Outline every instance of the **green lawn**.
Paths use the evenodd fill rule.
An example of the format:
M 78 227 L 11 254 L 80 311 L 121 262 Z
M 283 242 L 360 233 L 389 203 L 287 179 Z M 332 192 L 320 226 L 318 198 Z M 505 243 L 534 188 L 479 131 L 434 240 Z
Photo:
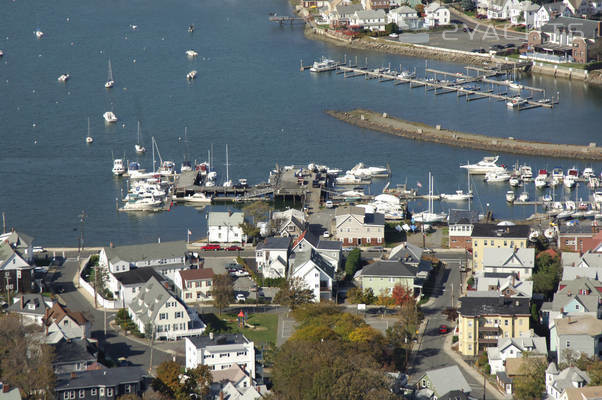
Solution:
M 250 314 L 248 318 L 247 323 L 255 327 L 253 328 L 239 328 L 235 314 L 226 314 L 222 315 L 222 319 L 225 322 L 228 332 L 237 333 L 242 333 L 249 339 L 255 342 L 255 345 L 259 345 L 270 342 L 275 344 L 276 340 L 278 315 L 273 313 L 259 313 L 255 314 Z

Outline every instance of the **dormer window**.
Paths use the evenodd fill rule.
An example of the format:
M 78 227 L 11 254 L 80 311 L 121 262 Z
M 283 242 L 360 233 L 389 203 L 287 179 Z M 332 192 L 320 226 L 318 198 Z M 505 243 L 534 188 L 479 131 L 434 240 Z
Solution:
M 28 309 L 31 310 L 35 310 L 36 307 L 35 304 L 31 303 L 28 304 Z

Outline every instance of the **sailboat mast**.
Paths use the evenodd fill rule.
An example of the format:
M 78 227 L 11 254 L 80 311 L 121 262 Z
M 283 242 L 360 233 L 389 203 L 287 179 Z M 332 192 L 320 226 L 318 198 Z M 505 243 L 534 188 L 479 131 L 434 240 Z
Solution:
M 226 144 L 226 182 L 230 181 L 229 180 L 229 163 L 228 148 L 228 144 Z
M 467 171 L 467 186 L 468 184 L 467 191 L 468 191 L 467 194 L 469 194 L 468 199 L 468 211 L 471 211 L 471 198 L 470 194 L 472 193 L 470 185 L 470 174 L 468 170 Z
M 156 168 L 155 153 L 155 140 L 153 135 L 152 140 L 152 149 L 153 167 L 153 172 L 156 172 Z
M 88 128 L 88 137 L 90 137 L 90 120 L 89 116 L 87 120 Z

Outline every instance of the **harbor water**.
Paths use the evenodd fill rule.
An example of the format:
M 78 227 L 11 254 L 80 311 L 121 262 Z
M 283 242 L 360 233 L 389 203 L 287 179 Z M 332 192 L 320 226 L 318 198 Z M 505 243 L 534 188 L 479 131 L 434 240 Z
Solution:
M 313 74 L 299 71 L 300 58 L 306 64 L 323 55 L 335 59 L 367 57 L 370 66 L 400 66 L 424 75 L 424 59 L 355 51 L 305 39 L 302 25 L 279 25 L 268 22 L 268 14 L 291 15 L 287 0 L 228 1 L 176 0 L 168 4 L 158 0 L 120 0 L 99 4 L 67 0 L 56 3 L 13 0 L 1 2 L 0 47 L 5 53 L 0 60 L 0 138 L 2 145 L 0 160 L 0 211 L 5 213 L 7 225 L 34 236 L 38 245 L 77 245 L 81 227 L 80 214 L 85 211 L 85 239 L 87 246 L 185 239 L 188 228 L 195 239 L 205 234 L 207 209 L 228 209 L 224 205 L 200 209 L 177 206 L 167 212 L 152 214 L 119 213 L 115 204 L 125 186 L 125 179 L 111 176 L 112 156 L 139 161 L 150 170 L 152 162 L 150 151 L 139 157 L 134 151 L 138 120 L 142 121 L 142 141 L 150 150 L 151 136 L 156 139 L 163 158 L 180 163 L 187 152 L 192 160 L 205 161 L 211 145 L 219 182 L 225 180 L 225 144 L 229 144 L 230 178 L 247 178 L 251 185 L 267 180 L 269 170 L 278 165 L 318 163 L 347 170 L 360 161 L 370 165 L 391 165 L 391 185 L 406 183 L 414 188 L 420 181 L 424 193 L 429 170 L 434 174 L 436 193 L 466 189 L 466 176 L 459 164 L 478 161 L 487 153 L 411 141 L 350 126 L 323 114 L 326 109 L 370 108 L 403 118 L 468 132 L 562 143 L 586 144 L 601 141 L 602 89 L 581 83 L 536 76 L 523 76 L 520 80 L 527 85 L 545 88 L 548 96 L 560 95 L 560 104 L 552 110 L 540 108 L 521 112 L 508 110 L 503 103 L 487 100 L 468 102 L 452 94 L 436 96 L 427 91 L 357 78 L 347 80 L 334 73 Z M 523 218 L 534 212 L 533 207 L 507 206 L 504 197 L 508 184 L 488 184 L 472 179 L 477 195 L 472 206 L 501 218 Z M 599 175 L 602 164 L 517 156 L 502 154 L 500 160 L 508 166 L 519 160 L 537 168 L 592 166 Z M 461 73 L 464 65 L 428 60 L 428 67 Z M 110 57 L 115 83 L 114 89 L 104 89 Z M 101 114 L 112 109 L 120 121 L 106 125 Z M 91 120 L 92 144 L 85 144 L 88 116 Z M 576 193 L 561 190 L 555 195 L 575 199 Z M 385 179 L 371 185 L 373 194 L 383 188 Z M 186 73 L 197 69 L 197 79 L 187 82 Z M 587 198 L 588 190 L 581 184 L 577 197 Z M 71 75 L 66 83 L 56 81 L 63 72 Z M 193 48 L 199 56 L 189 59 L 184 53 Z M 42 30 L 45 36 L 38 40 L 33 31 Z M 410 208 L 421 209 L 427 204 L 414 203 Z M 188 143 L 182 138 L 188 126 Z M 443 209 L 459 206 L 441 203 Z M 187 29 L 192 23 L 196 28 L 192 34 Z

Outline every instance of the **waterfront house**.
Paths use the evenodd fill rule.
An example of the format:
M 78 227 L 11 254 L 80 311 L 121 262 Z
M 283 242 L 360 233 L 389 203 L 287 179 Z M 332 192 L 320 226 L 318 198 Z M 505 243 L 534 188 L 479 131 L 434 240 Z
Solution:
M 215 275 L 213 269 L 209 268 L 197 268 L 195 269 L 182 270 L 176 275 L 176 279 L 174 283 L 180 297 L 185 303 L 190 304 L 201 302 L 206 302 L 212 300 L 213 279 Z
M 211 371 L 216 371 L 225 370 L 237 365 L 254 380 L 256 372 L 255 363 L 255 352 L 254 343 L 248 339 L 242 334 L 215 334 L 211 333 L 207 335 L 185 338 L 186 360 L 186 368 L 191 369 L 195 368 L 199 365 L 207 365 Z
M 0 234 L 0 242 L 7 242 L 14 251 L 23 259 L 29 264 L 33 263 L 34 259 L 34 239 L 30 236 L 23 233 L 20 233 L 14 230 L 10 230 L 12 231 L 6 233 Z
M 76 399 L 87 400 L 116 399 L 127 394 L 141 396 L 143 392 L 146 388 L 145 381 L 146 374 L 140 367 L 118 367 L 115 368 L 73 372 L 56 375 L 55 390 L 55 398 L 58 400 L 72 400 Z
M 353 17 L 356 12 L 364 10 L 364 6 L 360 3 L 355 4 L 345 5 L 340 4 L 334 7 L 334 11 L 331 11 L 329 17 L 330 25 L 334 28 L 347 28 L 351 26 L 351 21 Z
M 581 388 L 588 384 L 591 380 L 587 372 L 581 370 L 574 366 L 570 366 L 560 371 L 558 369 L 555 363 L 551 362 L 546 370 L 546 391 L 550 398 L 555 399 L 561 399 L 568 388 Z
M 437 26 L 444 26 L 450 24 L 451 16 L 449 9 L 437 1 L 434 1 L 426 6 L 424 9 L 425 13 L 425 17 L 424 21 L 426 26 L 429 28 L 433 28 Z
M 112 290 L 114 297 L 120 301 L 122 308 L 126 308 L 130 304 L 132 300 L 148 280 L 152 277 L 163 283 L 167 282 L 166 277 L 156 272 L 154 268 L 133 268 L 128 271 L 112 274 L 116 283 L 116 290 Z
M 417 272 L 417 268 L 396 260 L 379 260 L 371 264 L 365 266 L 357 275 L 360 285 L 362 289 L 371 289 L 375 295 L 390 295 L 396 285 L 400 285 L 413 294 L 415 286 L 415 280 Z
M 300 278 L 303 282 L 306 288 L 310 289 L 313 293 L 315 302 L 319 302 L 323 300 L 331 300 L 332 297 L 333 283 L 335 279 L 335 273 L 336 269 L 317 252 L 313 248 L 308 251 L 300 252 L 296 253 L 290 263 L 290 267 L 289 277 L 294 278 Z
M 335 270 L 337 270 L 341 261 L 342 245 L 341 241 L 325 239 L 322 235 L 320 235 L 307 229 L 291 244 L 291 253 L 294 255 L 303 252 L 307 252 L 313 250 L 320 254 Z
M 382 245 L 384 242 L 384 224 L 385 226 L 384 214 L 367 212 L 365 208 L 359 207 L 338 207 L 335 212 L 334 228 L 332 232 L 338 240 L 342 242 L 344 246 L 375 245 Z
M 272 223 L 275 227 L 275 232 L 276 236 L 290 237 L 297 238 L 306 228 L 306 224 L 305 217 L 303 212 L 295 209 L 290 209 L 280 212 L 274 212 L 271 219 Z
M 28 325 L 35 324 L 39 326 L 43 326 L 43 319 L 47 309 L 53 305 L 53 300 L 38 293 L 33 294 L 23 294 L 19 296 L 15 296 L 13 299 L 14 303 L 7 308 L 8 312 L 17 314 L 21 316 L 23 325 Z
M 499 273 L 514 274 L 518 280 L 526 280 L 531 278 L 534 268 L 535 252 L 535 248 L 523 248 L 515 247 L 511 248 L 505 247 L 485 247 L 483 250 L 483 256 L 482 263 L 483 267 L 482 271 L 486 273 Z
M 505 363 L 507 359 L 522 357 L 525 352 L 547 356 L 548 352 L 546 342 L 546 338 L 535 336 L 531 331 L 525 336 L 509 338 L 498 338 L 496 346 L 486 348 L 491 374 L 495 375 L 499 372 L 505 372 Z
M 86 339 L 66 339 L 64 338 L 56 343 L 51 345 L 54 350 L 54 357 L 52 364 L 55 374 L 68 373 L 79 371 L 84 371 L 96 364 L 97 362 L 98 350 Z
M 488 347 L 496 345 L 499 337 L 506 338 L 525 336 L 529 330 L 529 322 L 530 312 L 529 308 L 530 300 L 525 298 L 485 297 L 462 297 L 460 302 L 458 325 L 459 333 L 459 352 L 465 356 L 475 356 Z
M 459 248 L 468 250 L 472 250 L 471 241 L 471 237 L 474 225 L 474 224 L 479 222 L 478 213 L 476 210 L 469 210 L 451 209 L 449 215 L 448 221 L 449 231 L 449 239 L 448 244 L 449 248 Z
M 568 17 L 572 16 L 572 13 L 568 7 L 564 3 L 559 1 L 554 1 L 556 2 L 542 4 L 538 11 L 534 14 L 534 21 L 533 25 L 534 29 L 539 30 L 545 24 L 559 16 L 563 16 Z
M 189 336 L 201 335 L 204 331 L 206 326 L 200 318 L 195 310 L 188 309 L 181 299 L 171 293 L 160 281 L 153 277 L 151 277 L 132 300 L 131 304 L 128 307 L 128 313 L 140 332 L 149 335 L 153 332 L 156 339 L 162 339 L 175 340 Z
M 570 354 L 577 356 L 582 353 L 589 357 L 595 356 L 598 357 L 602 355 L 602 320 L 590 315 L 580 315 L 578 316 L 567 316 L 564 318 L 555 320 L 555 329 L 550 330 L 550 351 L 555 351 L 556 355 L 556 360 L 558 364 L 565 362 Z
M 13 247 L 8 239 L 3 240 L 5 241 L 0 241 L 0 292 L 24 293 L 31 292 L 35 286 L 34 281 L 34 275 L 33 268 L 26 260 L 17 249 Z
M 368 10 L 356 11 L 351 18 L 350 22 L 351 26 L 356 26 L 363 27 L 363 29 L 373 31 L 378 31 L 385 32 L 385 26 L 387 23 L 387 14 L 381 9 L 377 10 Z
M 73 311 L 57 302 L 55 302 L 51 307 L 46 309 L 45 314 L 42 320 L 45 331 L 47 336 L 46 341 L 49 343 L 57 343 L 61 338 L 70 339 L 78 338 L 83 339 L 90 337 L 90 322 L 80 311 Z
M 528 238 L 531 228 L 527 225 L 499 226 L 495 224 L 488 224 L 478 223 L 473 226 L 471 238 L 472 246 L 472 251 L 473 270 L 479 273 L 483 268 L 483 256 L 485 248 L 526 248 L 528 243 Z
M 412 30 L 421 29 L 423 20 L 419 17 L 416 10 L 404 4 L 399 7 L 393 9 L 389 11 L 388 16 L 388 22 L 396 24 L 400 30 Z
M 526 0 L 516 3 L 512 3 L 509 10 L 509 14 L 512 25 L 520 25 L 529 28 L 534 26 L 536 12 L 537 13 L 541 7 L 541 6 L 528 0 Z
M 425 373 L 418 379 L 417 388 L 419 391 L 431 391 L 432 393 L 433 399 L 441 398 L 454 391 L 459 391 L 469 395 L 471 391 L 471 387 L 457 365 L 432 370 L 430 370 Z
M 519 0 L 489 0 L 488 3 L 487 13 L 486 14 L 488 19 L 503 20 L 510 18 L 510 9 L 517 6 Z
M 267 278 L 285 278 L 288 267 L 288 262 L 291 249 L 291 237 L 286 236 L 284 237 L 270 237 L 259 243 L 256 248 L 256 261 L 257 269 Z
M 241 243 L 246 241 L 246 236 L 243 232 L 241 226 L 244 221 L 244 214 L 241 212 L 209 212 L 208 217 L 208 241 L 212 243 Z

